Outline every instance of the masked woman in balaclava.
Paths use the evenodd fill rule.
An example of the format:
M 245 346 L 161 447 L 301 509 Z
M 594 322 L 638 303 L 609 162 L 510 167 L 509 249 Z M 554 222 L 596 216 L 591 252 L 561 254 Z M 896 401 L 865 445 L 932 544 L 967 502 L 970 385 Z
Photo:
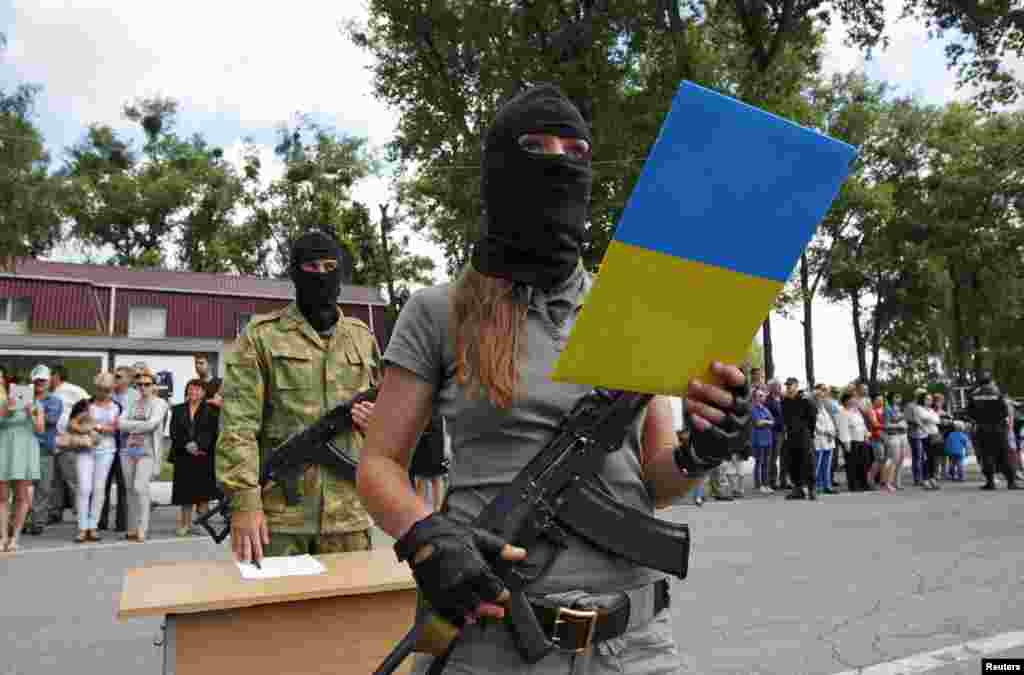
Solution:
M 358 489 L 376 523 L 397 539 L 396 553 L 411 565 L 421 593 L 446 618 L 464 627 L 443 668 L 444 673 L 629 673 L 633 675 L 674 674 L 684 670 L 672 634 L 666 575 L 597 549 L 571 534 L 551 569 L 525 589 L 543 625 L 549 629 L 558 607 L 587 606 L 592 596 L 628 594 L 631 607 L 619 626 L 598 625 L 592 647 L 573 654 L 573 636 L 562 636 L 561 647 L 530 666 L 523 661 L 508 630 L 498 625 L 507 593 L 489 566 L 496 556 L 519 562 L 528 552 L 465 527 L 558 430 L 561 419 L 591 387 L 551 381 L 549 375 L 591 287 L 593 279 L 580 262 L 592 182 L 590 129 L 574 105 L 555 87 L 543 84 L 524 91 L 502 106 L 484 141 L 482 191 L 486 213 L 483 236 L 475 245 L 471 261 L 455 282 L 417 291 L 403 308 L 384 357 L 386 372 L 359 469 Z M 620 451 L 610 453 L 599 476 L 617 500 L 648 513 L 686 494 L 695 484 L 677 467 L 673 453 L 676 442 L 669 399 L 655 396 L 633 424 Z M 442 512 L 436 513 L 409 489 L 406 471 L 410 450 L 435 409 L 445 417 L 453 455 L 450 492 Z M 735 399 L 724 389 L 694 382 L 687 398 L 690 424 L 708 431 Z M 726 383 L 742 389 L 743 375 L 736 367 L 715 366 Z M 424 671 L 431 659 L 418 658 L 417 670 Z

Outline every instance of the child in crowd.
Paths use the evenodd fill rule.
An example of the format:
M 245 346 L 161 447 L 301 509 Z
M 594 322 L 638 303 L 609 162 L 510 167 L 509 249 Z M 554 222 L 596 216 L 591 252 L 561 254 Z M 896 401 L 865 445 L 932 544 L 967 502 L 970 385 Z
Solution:
M 948 478 L 953 481 L 962 482 L 965 478 L 965 466 L 971 443 L 963 422 L 957 420 L 953 425 L 953 430 L 945 438 L 945 455 L 950 458 Z

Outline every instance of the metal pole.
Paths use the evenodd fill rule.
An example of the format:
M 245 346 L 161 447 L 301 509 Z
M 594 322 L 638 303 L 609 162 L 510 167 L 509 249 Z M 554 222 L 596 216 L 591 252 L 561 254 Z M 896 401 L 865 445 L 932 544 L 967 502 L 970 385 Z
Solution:
M 112 285 L 109 306 L 108 331 L 108 335 L 114 335 L 115 307 L 116 307 L 116 291 L 117 287 Z

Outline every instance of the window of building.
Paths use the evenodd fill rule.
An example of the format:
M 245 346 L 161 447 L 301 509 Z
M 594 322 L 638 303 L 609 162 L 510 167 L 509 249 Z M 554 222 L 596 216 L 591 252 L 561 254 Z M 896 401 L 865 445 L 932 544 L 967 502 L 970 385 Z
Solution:
M 130 337 L 151 338 L 166 338 L 167 314 L 167 309 L 163 307 L 136 306 L 129 309 L 129 333 Z
M 236 336 L 240 336 L 244 334 L 245 330 L 253 315 L 252 313 L 240 313 L 237 315 Z
M 0 333 L 28 333 L 32 310 L 32 302 L 30 297 L 9 298 L 0 298 Z

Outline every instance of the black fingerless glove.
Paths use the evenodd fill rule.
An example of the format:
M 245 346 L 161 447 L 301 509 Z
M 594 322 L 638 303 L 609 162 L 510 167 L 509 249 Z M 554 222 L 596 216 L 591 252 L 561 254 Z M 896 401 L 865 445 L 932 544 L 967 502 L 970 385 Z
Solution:
M 502 582 L 494 573 L 491 565 L 497 561 L 506 542 L 490 532 L 460 524 L 439 513 L 435 513 L 417 522 L 396 543 L 394 549 L 400 561 L 408 561 L 419 589 L 431 606 L 447 619 L 458 626 L 463 626 L 466 614 L 476 609 L 481 602 L 494 602 L 505 588 Z M 421 562 L 415 562 L 416 553 L 429 544 L 432 548 L 431 555 Z
M 675 448 L 674 455 L 676 466 L 690 477 L 697 477 L 718 466 L 734 454 L 743 454 L 745 445 L 749 442 L 752 428 L 751 403 L 751 394 L 747 378 L 741 386 L 728 388 L 733 397 L 733 405 L 725 410 L 725 418 L 718 424 L 700 432 L 692 423 L 688 443 Z

